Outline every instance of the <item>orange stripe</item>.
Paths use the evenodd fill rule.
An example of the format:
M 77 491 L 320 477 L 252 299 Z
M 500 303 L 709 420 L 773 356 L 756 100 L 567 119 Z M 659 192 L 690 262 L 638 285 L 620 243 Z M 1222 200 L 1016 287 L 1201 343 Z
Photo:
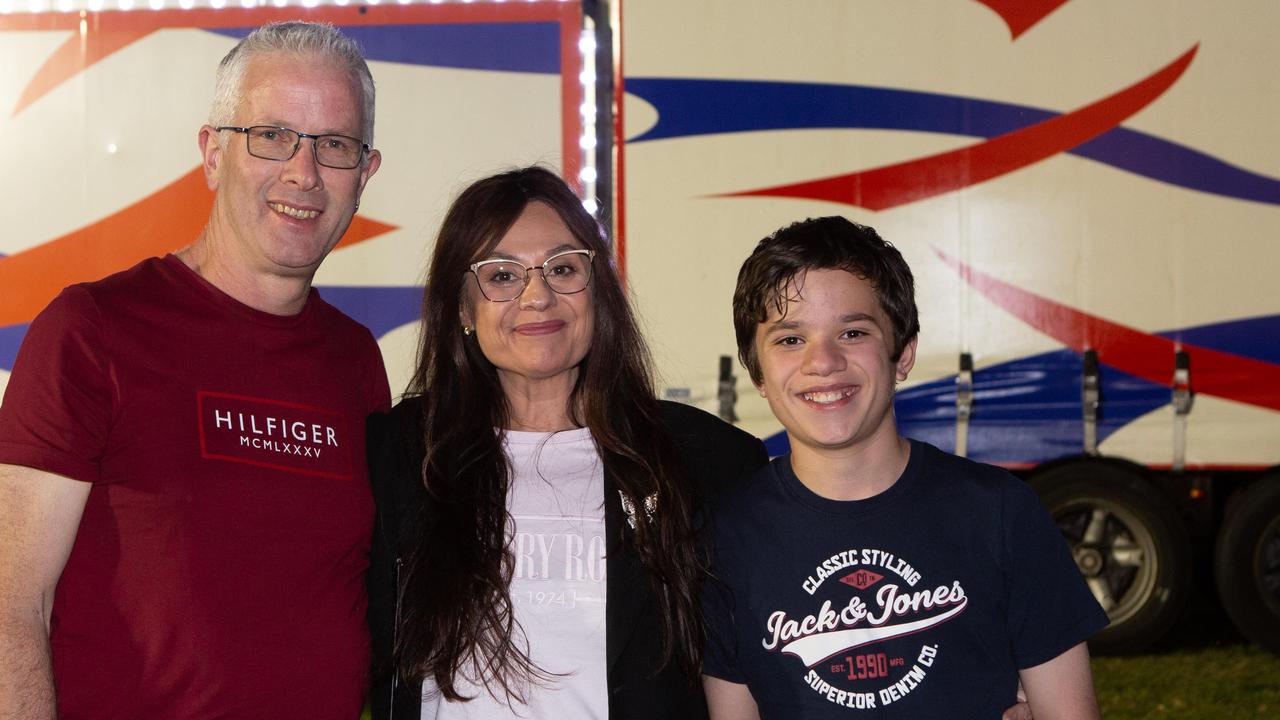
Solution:
M 207 188 L 202 170 L 198 167 L 176 181 L 134 204 L 93 224 L 35 247 L 0 260 L 0 287 L 5 288 L 4 301 L 0 306 L 0 326 L 30 322 L 64 287 L 76 283 L 94 280 L 130 267 L 143 259 L 166 254 L 192 242 L 204 228 L 212 207 L 213 195 Z M 337 247 L 356 244 L 398 228 L 391 225 L 356 216 Z
M 126 46 L 158 30 L 167 28 L 202 29 L 257 26 L 275 20 L 305 19 L 330 22 L 342 26 L 370 26 L 412 23 L 444 24 L 486 22 L 491 23 L 557 21 L 562 25 L 562 55 L 577 58 L 576 28 L 580 25 L 580 5 L 576 3 L 544 3 L 501 5 L 483 3 L 474 5 L 451 4 L 424 6 L 401 5 L 304 8 L 204 9 L 133 12 L 90 12 L 85 15 L 86 30 L 83 45 L 79 29 L 82 19 L 76 13 L 47 13 L 0 15 L 0 31 L 36 31 L 69 30 L 73 34 L 45 63 L 28 84 L 13 111 L 14 115 L 76 74 Z M 576 154 L 577 134 L 565 140 L 564 149 L 566 160 Z M 569 108 L 568 94 L 562 92 L 566 119 L 577 117 L 577 102 Z M 577 83 L 577 73 L 562 72 L 566 83 Z M 570 120 L 565 123 L 566 128 L 575 123 Z
M 118 50 L 152 33 L 157 28 L 135 27 L 97 29 L 82 36 L 79 32 L 73 33 L 45 62 L 28 83 L 12 112 L 14 117 L 31 104 L 66 81 Z

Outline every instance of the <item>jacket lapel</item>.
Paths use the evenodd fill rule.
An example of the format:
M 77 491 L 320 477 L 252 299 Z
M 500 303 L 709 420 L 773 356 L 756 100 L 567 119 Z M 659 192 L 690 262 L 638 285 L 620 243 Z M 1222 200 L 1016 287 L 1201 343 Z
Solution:
M 630 641 L 640 615 L 651 595 L 649 582 L 642 566 L 627 540 L 631 530 L 628 525 L 616 484 L 605 478 L 605 511 L 607 587 L 606 592 L 606 650 L 608 667 L 611 671 L 616 661 Z

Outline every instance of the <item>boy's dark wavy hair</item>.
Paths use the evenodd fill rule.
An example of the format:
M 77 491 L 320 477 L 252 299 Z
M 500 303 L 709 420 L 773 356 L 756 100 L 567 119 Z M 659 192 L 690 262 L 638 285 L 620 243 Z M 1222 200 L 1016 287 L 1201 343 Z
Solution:
M 740 269 L 733 299 L 733 315 L 739 358 L 756 385 L 762 384 L 763 376 L 755 346 L 757 326 L 767 320 L 771 309 L 785 316 L 792 281 L 810 269 L 838 269 L 847 271 L 870 282 L 890 323 L 893 334 L 891 359 L 896 362 L 908 342 L 920 332 L 912 272 L 900 252 L 891 244 L 880 237 L 874 229 L 839 216 L 808 219 L 788 225 L 760 241 Z

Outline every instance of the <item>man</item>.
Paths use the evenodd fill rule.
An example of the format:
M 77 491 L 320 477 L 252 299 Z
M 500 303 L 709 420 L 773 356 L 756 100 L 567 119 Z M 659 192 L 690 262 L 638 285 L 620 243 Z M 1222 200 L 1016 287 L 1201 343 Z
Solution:
M 712 519 L 714 581 L 704 594 L 709 638 L 703 678 L 713 718 L 996 718 L 1015 701 L 1020 679 L 1037 720 L 1098 717 L 1084 640 L 1108 622 L 1079 575 L 1052 520 L 1026 485 L 1002 470 L 968 461 L 898 435 L 893 410 L 894 388 L 913 369 L 919 328 L 911 273 L 901 255 L 872 230 L 838 216 L 795 223 L 761 242 L 741 269 L 733 303 L 739 354 L 757 388 L 787 431 L 792 453 L 776 459 L 718 507 Z
M 202 717 L 355 718 L 363 703 L 369 655 L 363 583 L 373 513 L 364 464 L 363 424 L 367 414 L 390 405 L 381 354 L 369 332 L 324 302 L 311 288 L 312 276 L 347 228 L 381 156 L 372 148 L 375 88 L 357 46 L 328 25 L 281 22 L 258 29 L 229 53 L 219 66 L 210 121 L 197 135 L 206 178 L 216 197 L 206 229 L 190 246 L 102 280 L 67 288 L 31 325 L 0 408 L 0 718 L 51 718 L 88 718 L 197 718 Z

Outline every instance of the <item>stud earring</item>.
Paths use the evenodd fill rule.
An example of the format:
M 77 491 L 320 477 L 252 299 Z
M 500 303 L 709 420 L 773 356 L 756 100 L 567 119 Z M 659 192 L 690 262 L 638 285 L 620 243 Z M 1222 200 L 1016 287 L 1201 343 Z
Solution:
M 473 334 L 473 329 L 471 326 L 463 324 L 462 329 L 464 336 L 469 336 Z

